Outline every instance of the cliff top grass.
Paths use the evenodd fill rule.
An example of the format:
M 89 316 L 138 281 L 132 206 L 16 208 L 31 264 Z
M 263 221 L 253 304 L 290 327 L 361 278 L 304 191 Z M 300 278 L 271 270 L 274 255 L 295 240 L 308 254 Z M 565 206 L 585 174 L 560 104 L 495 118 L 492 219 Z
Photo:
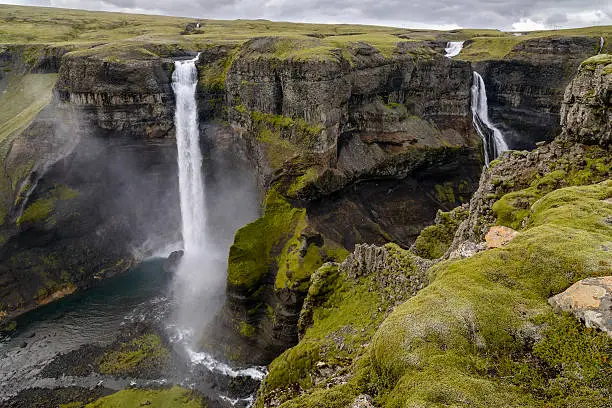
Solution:
M 57 74 L 29 74 L 25 75 L 12 75 L 8 80 L 8 85 L 4 91 L 0 92 L 0 123 L 0 142 L 4 141 L 10 136 L 25 128 L 42 108 L 50 102 L 53 88 L 57 79 Z
M 74 47 L 92 55 L 107 53 L 116 46 L 119 50 L 144 49 L 154 53 L 157 46 L 161 50 L 183 49 L 198 50 L 210 44 L 240 44 L 257 37 L 278 37 L 292 40 L 292 45 L 277 54 L 280 58 L 321 59 L 330 58 L 331 51 L 339 49 L 344 51 L 353 43 L 364 42 L 378 49 L 384 56 L 389 57 L 399 41 L 428 41 L 475 40 L 459 57 L 463 60 L 475 60 L 502 58 L 510 52 L 514 46 L 525 39 L 550 36 L 586 36 L 611 38 L 612 26 L 564 30 L 531 32 L 519 37 L 506 32 L 483 29 L 468 29 L 448 31 L 422 30 L 389 27 L 343 24 L 338 25 L 279 22 L 264 20 L 214 20 L 161 16 L 100 12 L 65 9 L 0 5 L 0 44 L 42 44 Z M 200 22 L 201 27 L 184 36 L 186 25 L 196 21 Z

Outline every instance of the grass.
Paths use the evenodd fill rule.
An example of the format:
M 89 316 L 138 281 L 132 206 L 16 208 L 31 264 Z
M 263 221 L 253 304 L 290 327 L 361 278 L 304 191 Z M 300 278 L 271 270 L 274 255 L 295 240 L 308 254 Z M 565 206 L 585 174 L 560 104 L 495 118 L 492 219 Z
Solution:
M 168 350 L 163 345 L 160 338 L 155 334 L 146 334 L 127 343 L 123 343 L 117 350 L 107 352 L 102 358 L 99 364 L 101 374 L 118 375 L 127 375 L 149 367 L 156 367 L 165 362 L 169 356 Z
M 529 38 L 559 35 L 565 36 L 578 35 L 610 37 L 611 27 L 593 27 L 581 29 L 533 32 L 521 37 L 494 30 L 456 30 L 448 32 L 346 24 L 340 25 L 293 23 L 262 20 L 213 20 L 201 19 L 202 28 L 189 35 L 183 35 L 186 24 L 195 20 L 190 18 L 144 15 L 5 5 L 0 5 L 0 43 L 13 44 L 43 44 L 57 46 L 69 46 L 86 55 L 99 55 L 112 61 L 120 62 L 133 58 L 146 58 L 155 55 L 172 55 L 173 51 L 184 49 L 197 50 L 212 44 L 241 45 L 255 37 L 277 37 L 278 41 L 269 56 L 281 59 L 312 60 L 326 61 L 337 59 L 336 49 L 347 61 L 352 62 L 350 49 L 355 43 L 363 42 L 376 48 L 385 58 L 392 58 L 398 42 L 438 40 L 442 41 L 474 39 L 474 43 L 463 51 L 460 58 L 474 61 L 493 58 L 502 58 L 519 42 Z
M 33 120 L 43 107 L 47 105 L 51 100 L 53 86 L 54 86 L 57 79 L 57 74 L 28 74 L 21 76 L 14 76 L 9 79 L 8 86 L 4 92 L 0 93 L 0 105 L 3 107 L 0 110 L 0 143 L 16 133 L 25 129 Z
M 86 405 L 86 408 L 131 408 L 145 406 L 152 408 L 201 408 L 205 406 L 200 398 L 196 396 L 193 392 L 177 386 L 168 389 L 154 390 L 126 389 L 105 397 Z

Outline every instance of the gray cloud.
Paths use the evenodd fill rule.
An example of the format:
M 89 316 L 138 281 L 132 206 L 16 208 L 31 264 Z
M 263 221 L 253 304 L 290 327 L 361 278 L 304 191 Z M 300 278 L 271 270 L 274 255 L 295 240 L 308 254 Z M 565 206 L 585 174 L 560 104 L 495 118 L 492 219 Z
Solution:
M 591 25 L 612 25 L 612 3 L 607 0 L 416 0 L 409 1 L 399 0 L 233 0 L 226 1 L 212 0 L 44 0 L 13 0 L 13 4 L 37 5 L 115 11 L 129 11 L 205 18 L 246 19 L 264 18 L 274 20 L 335 23 L 359 23 L 421 28 L 425 27 L 438 28 L 468 27 L 481 28 L 487 27 L 507 30 L 516 29 L 533 29 L 549 27 L 567 28 Z

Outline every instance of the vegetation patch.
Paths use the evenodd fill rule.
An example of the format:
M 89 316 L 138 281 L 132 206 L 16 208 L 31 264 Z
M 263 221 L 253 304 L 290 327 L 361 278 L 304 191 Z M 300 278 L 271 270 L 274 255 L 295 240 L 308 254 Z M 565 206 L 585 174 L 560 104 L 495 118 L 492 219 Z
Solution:
M 41 198 L 28 205 L 21 216 L 17 219 L 16 223 L 19 227 L 24 224 L 37 223 L 45 222 L 49 220 L 56 206 L 58 200 L 64 201 L 76 198 L 79 192 L 64 185 L 57 185 L 43 198 Z
M 326 263 L 311 276 L 305 305 L 300 316 L 300 331 L 304 334 L 299 344 L 285 352 L 271 363 L 269 375 L 264 380 L 256 406 L 266 406 L 268 398 L 279 398 L 278 390 L 283 390 L 281 397 L 282 407 L 347 407 L 360 391 L 362 379 L 359 373 L 363 367 L 363 361 L 368 359 L 367 346 L 376 329 L 395 303 L 393 288 L 386 290 L 386 281 L 403 281 L 408 285 L 399 290 L 404 294 L 408 292 L 410 277 L 418 271 L 414 255 L 390 243 L 385 248 L 388 255 L 388 269 L 356 277 L 350 269 L 340 269 L 337 263 Z M 334 387 L 338 383 L 346 384 Z
M 110 351 L 104 354 L 99 364 L 101 374 L 120 375 L 128 375 L 133 373 L 137 373 L 142 370 L 158 368 L 166 363 L 169 357 L 169 352 L 162 343 L 158 335 L 154 334 L 146 334 L 127 343 L 123 343 L 115 350 Z
M 273 249 L 284 246 L 285 240 L 292 236 L 297 224 L 305 215 L 305 209 L 293 208 L 276 189 L 270 189 L 266 197 L 264 213 L 262 217 L 240 229 L 236 234 L 233 244 L 230 249 L 228 271 L 228 281 L 230 285 L 249 292 L 256 290 L 264 277 L 268 274 L 274 260 L 272 253 Z
M 612 182 L 608 181 L 597 185 L 562 189 L 548 194 L 535 205 L 532 220 L 506 248 L 482 252 L 468 259 L 438 264 L 430 272 L 433 282 L 416 296 L 396 309 L 384 323 L 374 338 L 372 351 L 373 370 L 382 376 L 384 387 L 379 391 L 378 402 L 385 406 L 442 403 L 449 405 L 467 403 L 472 406 L 540 406 L 549 398 L 529 388 L 529 394 L 515 384 L 530 382 L 522 380 L 515 382 L 504 374 L 511 373 L 511 378 L 526 374 L 518 368 L 528 355 L 534 374 L 548 342 L 559 343 L 550 337 L 554 332 L 544 330 L 556 318 L 547 302 L 548 297 L 562 291 L 575 282 L 588 276 L 612 274 L 612 260 L 598 243 L 612 239 L 612 227 L 601 221 L 612 214 L 612 206 L 600 201 L 612 195 Z M 571 371 L 553 371 L 547 374 L 545 388 L 552 393 L 555 384 L 567 385 L 563 394 L 571 399 L 590 392 L 600 393 L 609 381 L 606 370 L 599 370 L 601 359 L 585 359 L 593 364 L 583 369 L 595 376 L 572 387 L 567 377 Z M 565 352 L 565 367 L 579 367 L 584 357 Z M 499 366 L 503 360 L 517 362 L 510 371 Z M 549 363 L 556 367 L 551 351 Z M 600 349 L 595 342 L 588 347 Z
M 202 408 L 206 406 L 200 398 L 192 391 L 176 386 L 169 389 L 153 390 L 129 389 L 120 391 L 114 394 L 101 398 L 96 401 L 86 405 L 86 408 L 130 408 L 144 406 L 152 408 Z
M 437 259 L 442 257 L 450 247 L 454 238 L 455 233 L 461 222 L 467 218 L 468 214 L 468 210 L 464 207 L 458 207 L 449 212 L 443 212 L 439 210 L 436 216 L 435 224 L 424 229 L 417 238 L 414 245 L 411 249 L 415 254 L 423 258 L 430 259 Z
M 515 229 L 519 229 L 522 222 L 530 215 L 532 206 L 539 198 L 556 189 L 569 186 L 576 186 L 594 183 L 608 178 L 612 173 L 612 159 L 607 154 L 601 155 L 597 154 L 598 149 L 593 148 L 595 154 L 587 155 L 583 163 L 569 163 L 563 160 L 552 163 L 553 172 L 543 175 L 535 174 L 527 188 L 505 194 L 499 200 L 493 204 L 492 209 L 497 217 L 497 225 L 502 225 Z
M 600 54 L 589 58 L 581 63 L 581 68 L 589 70 L 594 70 L 600 65 L 607 65 L 612 64 L 612 54 Z

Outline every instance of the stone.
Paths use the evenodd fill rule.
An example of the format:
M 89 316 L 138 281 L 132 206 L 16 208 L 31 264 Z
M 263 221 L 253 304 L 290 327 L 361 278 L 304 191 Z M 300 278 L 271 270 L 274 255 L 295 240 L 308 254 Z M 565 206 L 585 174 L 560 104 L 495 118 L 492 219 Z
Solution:
M 506 227 L 502 226 L 493 226 L 485 236 L 485 240 L 489 249 L 495 248 L 499 248 L 506 245 L 515 238 L 514 237 L 519 233 L 511 228 Z
M 612 276 L 604 276 L 606 277 L 588 278 L 578 282 L 573 285 L 565 291 L 548 299 L 548 303 L 556 310 L 570 312 L 584 323 L 587 327 L 600 329 L 612 337 Z
M 173 273 L 177 270 L 181 260 L 182 259 L 184 255 L 184 251 L 183 250 L 179 250 L 171 253 L 168 257 L 164 262 L 163 266 L 163 270 L 167 273 Z
M 486 249 L 487 245 L 486 243 L 481 243 L 477 244 L 471 241 L 465 241 L 460 244 L 456 249 L 450 252 L 449 259 L 463 258 L 467 258 L 471 257 L 477 253 L 482 251 Z
M 350 408 L 373 408 L 375 407 L 372 399 L 369 395 L 363 394 L 357 397 L 354 401 Z

